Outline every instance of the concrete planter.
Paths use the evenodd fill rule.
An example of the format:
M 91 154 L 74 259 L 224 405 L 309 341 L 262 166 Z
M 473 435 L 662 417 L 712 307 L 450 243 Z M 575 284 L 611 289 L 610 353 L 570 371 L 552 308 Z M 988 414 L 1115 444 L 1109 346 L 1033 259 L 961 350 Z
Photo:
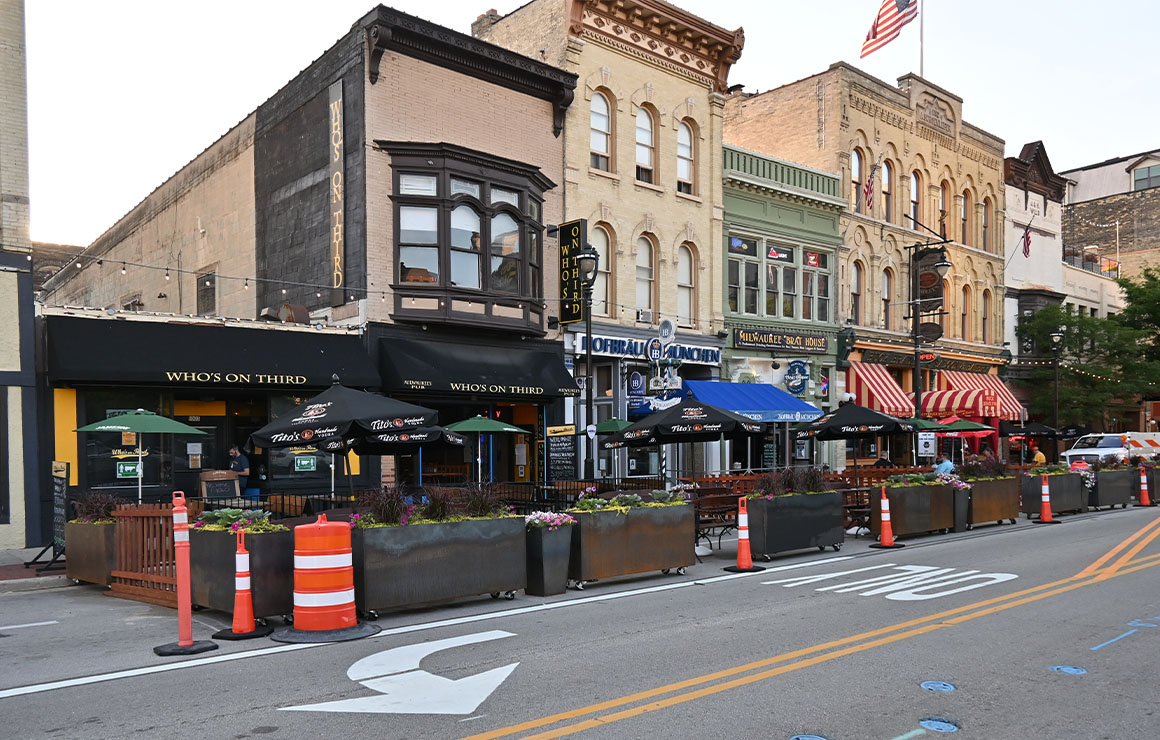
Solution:
M 567 588 L 571 543 L 571 526 L 565 526 L 554 529 L 543 527 L 535 527 L 528 530 L 526 542 L 527 594 L 537 596 L 548 596 L 564 593 Z
M 103 585 L 109 585 L 111 581 L 111 573 L 115 567 L 115 524 L 65 523 L 65 564 L 67 577 L 79 581 Z
M 978 480 L 968 481 L 972 485 L 967 517 L 968 527 L 991 522 L 1002 524 L 1005 519 L 1014 525 L 1020 510 L 1020 494 L 1019 479 L 1014 477 L 991 480 Z
M 950 484 L 927 484 L 929 485 L 885 487 L 890 505 L 892 534 L 896 537 L 912 534 L 940 531 L 950 531 L 954 526 L 954 495 Z M 880 498 L 871 498 L 871 532 L 878 537 L 881 531 L 881 511 Z
M 1076 473 L 1047 475 L 1052 514 L 1067 512 L 1081 513 L 1087 510 L 1087 492 L 1080 475 Z M 1021 491 L 1021 510 L 1030 519 L 1034 513 L 1037 517 L 1041 510 L 1041 475 L 1029 475 L 1022 478 Z
M 1139 489 L 1139 469 L 1125 469 L 1127 470 L 1101 471 L 1096 473 L 1096 485 L 1088 494 L 1088 506 L 1093 508 L 1108 507 L 1113 508 L 1117 505 L 1126 508 L 1132 501 L 1133 497 L 1138 495 Z M 1151 487 L 1148 493 L 1151 497 Z
M 626 514 L 611 511 L 595 512 L 571 512 L 578 522 L 572 528 L 569 578 L 576 581 L 585 581 L 657 570 L 681 569 L 695 562 L 695 520 L 692 505 L 630 508 Z
M 770 499 L 756 498 L 747 500 L 751 554 L 767 556 L 779 552 L 814 547 L 824 550 L 827 545 L 838 551 L 845 537 L 844 516 L 841 492 L 826 492 L 783 496 Z
M 511 594 L 527 586 L 525 521 L 521 516 L 503 518 L 362 529 L 352 529 L 352 542 L 356 605 L 361 612 L 368 612 L 446 601 L 462 597 L 505 592 Z
M 293 570 L 294 534 L 292 530 L 284 532 L 270 532 L 245 535 L 245 547 L 250 554 L 251 592 L 255 617 L 279 616 L 293 613 Z M 237 539 L 236 534 L 228 532 L 190 530 L 191 591 L 193 604 L 231 614 L 234 610 Z

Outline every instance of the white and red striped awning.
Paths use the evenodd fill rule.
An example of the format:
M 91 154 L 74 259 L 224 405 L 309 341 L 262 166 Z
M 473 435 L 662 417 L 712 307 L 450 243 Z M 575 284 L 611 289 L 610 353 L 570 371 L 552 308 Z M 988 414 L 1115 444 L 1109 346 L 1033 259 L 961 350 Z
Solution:
M 908 418 L 913 414 L 913 399 L 904 392 L 885 366 L 872 363 L 851 362 L 847 382 L 847 390 L 853 393 L 858 404 L 890 415 Z
M 977 414 L 984 417 L 994 416 L 1006 420 L 1020 420 L 1022 416 L 1022 405 L 998 377 L 997 375 L 959 371 L 944 370 L 939 372 L 939 383 L 943 390 L 962 391 L 978 390 L 994 392 L 995 404 L 987 408 L 989 412 L 994 407 L 995 413 Z
M 941 390 L 929 391 L 922 394 L 922 418 L 938 419 L 952 416 L 975 417 L 993 417 L 999 415 L 999 404 L 997 394 L 991 389 L 973 389 L 969 390 Z M 912 400 L 913 394 L 909 394 Z

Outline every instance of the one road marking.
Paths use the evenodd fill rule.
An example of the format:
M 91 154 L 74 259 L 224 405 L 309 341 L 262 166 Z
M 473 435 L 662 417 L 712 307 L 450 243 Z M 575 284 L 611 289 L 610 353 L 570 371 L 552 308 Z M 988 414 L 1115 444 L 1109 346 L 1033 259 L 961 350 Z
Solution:
M 30 627 L 51 625 L 60 623 L 56 620 L 48 621 L 13 625 L 0 626 L 0 631 L 19 629 Z
M 1093 651 L 1098 650 L 1105 646 L 1106 646 L 1137 632 L 1137 629 L 1133 629 L 1119 636 L 1094 647 L 1090 648 Z

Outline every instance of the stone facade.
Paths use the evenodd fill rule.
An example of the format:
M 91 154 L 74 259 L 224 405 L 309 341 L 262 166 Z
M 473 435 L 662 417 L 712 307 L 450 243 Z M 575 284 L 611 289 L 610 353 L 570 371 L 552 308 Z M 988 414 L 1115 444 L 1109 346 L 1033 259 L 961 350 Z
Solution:
M 1143 268 L 1160 265 L 1160 187 L 1145 190 L 1125 192 L 1067 205 L 1063 218 L 1063 233 L 1066 244 L 1081 250 L 1089 247 L 1102 258 L 1119 262 L 1121 275 L 1125 277 L 1137 276 Z
M 0 99 L 5 103 L 0 109 L 0 249 L 14 251 L 27 252 L 30 248 L 29 225 L 30 213 L 27 114 L 27 89 L 24 26 L 24 0 L 0 0 Z

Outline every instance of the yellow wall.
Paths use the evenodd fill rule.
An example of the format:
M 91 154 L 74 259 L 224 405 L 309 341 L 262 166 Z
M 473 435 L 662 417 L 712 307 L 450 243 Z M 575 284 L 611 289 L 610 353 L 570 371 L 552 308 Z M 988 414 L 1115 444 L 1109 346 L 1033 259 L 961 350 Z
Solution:
M 55 449 L 54 460 L 70 463 L 69 485 L 78 485 L 78 475 L 77 471 L 79 460 L 77 437 L 75 430 L 78 426 L 77 419 L 77 398 L 75 389 L 54 389 L 54 427 Z

